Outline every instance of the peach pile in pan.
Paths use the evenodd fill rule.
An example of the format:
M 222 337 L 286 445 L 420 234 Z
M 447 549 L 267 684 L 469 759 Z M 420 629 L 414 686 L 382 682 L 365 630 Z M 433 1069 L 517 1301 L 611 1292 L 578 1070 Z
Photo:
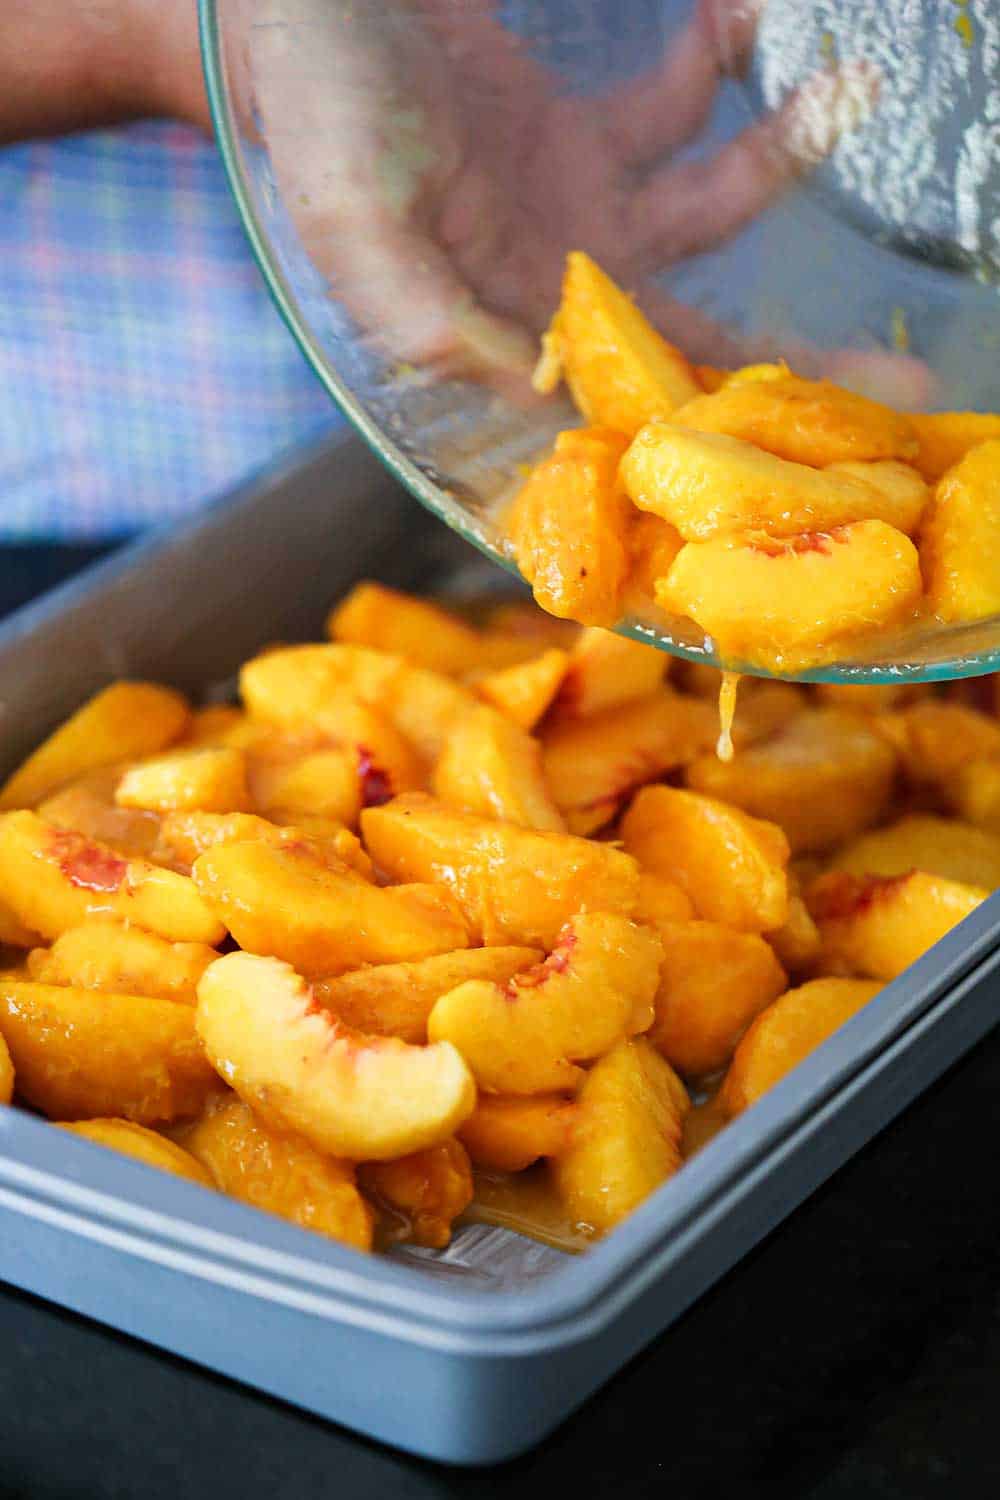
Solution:
M 600 629 L 563 625 L 522 602 L 483 606 L 474 617 L 364 582 L 331 614 L 329 643 L 274 647 L 243 666 L 240 705 L 193 709 L 173 690 L 121 681 L 94 696 L 17 770 L 0 793 L 0 1100 L 18 1102 L 77 1134 L 362 1248 L 403 1236 L 441 1247 L 474 1195 L 474 1171 L 547 1180 L 570 1224 L 601 1234 L 630 1212 L 718 1127 L 740 1113 L 1000 884 L 1000 733 L 989 678 L 963 690 L 815 688 L 749 680 L 735 714 L 733 761 L 715 758 L 717 675 Z
M 650 605 L 695 622 L 723 660 L 788 674 L 849 656 L 881 634 L 897 634 L 920 620 L 956 623 L 1000 614 L 1000 416 L 965 413 L 906 415 L 824 380 L 801 379 L 782 364 L 757 365 L 734 371 L 691 366 L 587 256 L 576 252 L 568 257 L 562 300 L 544 341 L 535 384 L 541 392 L 553 391 L 564 377 L 586 426 L 560 433 L 552 453 L 533 469 L 505 517 L 509 546 L 539 605 L 558 617 L 607 626 L 626 616 L 650 616 Z

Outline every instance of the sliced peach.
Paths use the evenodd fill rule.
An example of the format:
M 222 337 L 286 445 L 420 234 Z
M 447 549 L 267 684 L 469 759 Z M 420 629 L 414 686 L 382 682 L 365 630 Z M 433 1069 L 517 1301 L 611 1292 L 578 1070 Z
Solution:
M 475 688 L 477 695 L 502 712 L 514 723 L 526 730 L 531 730 L 546 712 L 555 698 L 566 672 L 570 655 L 560 648 L 552 648 L 524 662 L 483 676 L 476 681 Z
M 661 924 L 681 922 L 693 919 L 695 914 L 693 905 L 688 895 L 677 882 L 645 870 L 640 873 L 639 896 L 634 912 L 635 919 L 660 930 Z
M 239 945 L 253 953 L 283 958 L 309 975 L 333 975 L 366 963 L 389 963 L 420 958 L 468 946 L 469 934 L 456 898 L 444 887 L 424 884 L 377 888 L 346 866 L 337 867 L 307 846 L 251 842 L 218 845 L 197 858 L 191 876 L 207 904 L 226 923 Z
M 661 517 L 650 512 L 637 512 L 632 516 L 627 536 L 628 574 L 623 593 L 623 613 L 642 615 L 655 595 L 656 581 L 666 576 L 684 541 L 676 528 Z
M 925 578 L 928 603 L 938 618 L 946 622 L 974 621 L 1000 612 L 1000 437 L 970 450 L 938 483 L 921 533 L 921 563 Z
M 271 842 L 277 845 L 305 845 L 314 850 L 319 857 L 331 860 L 336 869 L 342 862 L 366 879 L 371 876 L 371 864 L 356 835 L 335 820 L 313 815 L 300 815 L 298 821 L 284 826 L 252 814 L 216 814 L 195 812 L 186 814 L 169 814 L 163 821 L 160 837 L 160 847 L 173 861 L 190 869 L 196 859 L 208 849 L 221 845 L 242 842 Z
M 922 589 L 917 552 L 909 538 L 881 521 L 863 521 L 830 531 L 804 535 L 784 542 L 757 539 L 746 545 L 724 538 L 684 547 L 656 593 L 660 606 L 676 614 L 687 615 L 713 637 L 720 652 L 731 661 L 752 661 L 778 671 L 793 671 L 840 656 L 853 638 L 879 628 L 901 623 L 914 612 Z
M 440 881 L 456 894 L 470 922 L 487 945 L 520 944 L 552 948 L 564 923 L 582 909 L 631 913 L 638 895 L 638 867 L 632 858 L 611 846 L 568 835 L 540 832 L 458 813 L 423 795 L 411 793 L 362 814 L 363 838 L 376 866 L 394 880 Z
M 162 813 L 175 810 L 197 810 L 223 812 L 248 810 L 249 804 L 245 759 L 241 751 L 227 747 L 201 747 L 180 749 L 134 766 L 125 772 L 117 786 L 114 798 L 118 806 Z
M 750 1027 L 737 1048 L 720 1090 L 719 1105 L 729 1118 L 748 1108 L 866 1004 L 881 988 L 879 982 L 844 978 L 821 978 L 788 991 L 761 1013 Z
M 385 716 L 427 762 L 439 756 L 453 724 L 477 702 L 469 690 L 441 675 L 407 663 L 402 657 L 363 647 L 337 643 L 328 645 L 304 645 L 274 650 L 245 663 L 240 676 L 241 694 L 250 712 L 259 720 L 292 730 L 311 727 L 335 740 L 343 737 L 352 699 Z
M 35 948 L 27 957 L 28 974 L 39 983 L 126 994 L 155 996 L 194 1004 L 197 984 L 206 967 L 218 956 L 215 949 L 203 943 L 172 943 L 153 933 L 107 917 L 97 916 L 63 932 L 50 948 Z
M 820 929 L 825 964 L 886 981 L 898 976 L 987 898 L 988 890 L 917 870 L 902 875 L 857 877 L 837 870 L 819 878 L 807 892 L 808 905 Z
M 373 1212 L 357 1188 L 353 1164 L 320 1151 L 300 1137 L 274 1130 L 261 1121 L 236 1095 L 215 1093 L 196 1122 L 179 1136 L 186 1150 L 203 1166 L 220 1192 L 363 1251 L 372 1248 Z
M 120 775 L 118 767 L 92 773 L 65 787 L 38 803 L 37 812 L 43 820 L 57 827 L 72 830 L 103 843 L 127 857 L 155 858 L 161 819 L 153 812 L 116 806 L 114 798 Z
M 17 948 L 32 948 L 40 944 L 42 936 L 25 925 L 18 917 L 11 907 L 0 900 L 0 945 Z
M 896 460 L 885 460 L 877 462 L 846 462 L 832 464 L 826 472 L 848 475 L 877 489 L 883 501 L 873 515 L 911 536 L 916 534 L 930 498 L 928 486 L 918 471 L 910 465 Z
M 435 1145 L 453 1135 L 475 1106 L 475 1085 L 462 1057 L 448 1043 L 415 1048 L 394 1038 L 372 1037 L 350 1030 L 317 1003 L 308 985 L 286 963 L 245 953 L 231 953 L 210 966 L 200 981 L 196 1020 L 208 1056 L 250 1107 L 276 1128 L 297 1131 L 320 1150 L 355 1160 L 387 1160 Z
M 959 817 L 991 834 L 1000 834 L 1000 759 L 986 758 L 971 761 L 956 770 L 947 795 L 949 805 Z
M 418 756 L 385 715 L 347 696 L 336 703 L 329 701 L 324 712 L 325 733 L 272 729 L 248 750 L 248 773 L 252 799 L 257 808 L 272 817 L 278 808 L 292 817 L 304 815 L 332 817 L 347 825 L 356 824 L 360 807 L 376 803 L 404 790 L 424 786 L 425 770 Z
M 528 1094 L 571 1089 L 581 1080 L 578 1064 L 599 1057 L 623 1037 L 649 1027 L 662 954 L 659 938 L 650 930 L 614 913 L 592 912 L 576 916 L 565 926 L 553 951 L 541 962 L 502 985 L 479 980 L 468 981 L 437 1000 L 427 1021 L 430 1040 L 451 1042 L 467 1061 L 480 1087 L 495 1093 Z
M 597 1062 L 588 1074 L 576 1100 L 577 1113 L 569 1146 L 553 1160 L 552 1167 L 556 1189 L 574 1220 L 599 1232 L 609 1231 L 679 1169 L 682 1123 L 689 1106 L 687 1094 L 671 1067 L 644 1038 L 621 1043 Z
M 178 693 L 151 683 L 120 681 L 100 691 L 67 720 L 13 773 L 0 792 L 0 810 L 34 805 L 56 788 L 87 772 L 109 764 L 154 754 L 168 746 L 182 734 L 189 716 L 188 705 Z
M 616 476 L 625 441 L 609 429 L 596 427 L 559 433 L 553 453 L 534 467 L 515 498 L 506 519 L 511 550 L 523 576 L 532 587 L 536 602 L 551 614 L 590 625 L 612 625 L 618 617 L 628 564 L 626 540 L 630 508 Z
M 740 1038 L 756 1015 L 787 988 L 787 977 L 768 942 L 755 933 L 738 932 L 713 922 L 687 921 L 658 927 L 665 959 L 655 1003 L 656 1015 L 648 1039 L 682 1075 L 702 1078 L 726 1065 Z
M 635 789 L 683 765 L 714 742 L 718 732 L 717 710 L 701 701 L 676 694 L 664 687 L 654 695 L 605 710 L 578 721 L 559 722 L 544 732 L 542 761 L 546 782 L 570 829 L 577 834 L 589 834 L 611 820 Z
M 916 785 L 932 785 L 947 798 L 956 775 L 962 766 L 977 760 L 1000 758 L 1000 725 L 992 716 L 960 703 L 927 698 L 879 719 L 877 729 L 897 748 L 906 778 Z
M 246 715 L 235 705 L 220 702 L 196 710 L 191 714 L 186 730 L 180 743 L 192 747 L 225 745 L 241 738 L 247 724 Z
M 461 1128 L 460 1137 L 476 1167 L 499 1172 L 520 1172 L 541 1158 L 557 1156 L 568 1146 L 576 1111 L 574 1102 L 563 1094 L 542 1094 L 531 1096 L 486 1095 L 480 1096 L 475 1110 Z
M 899 876 L 918 870 L 989 890 L 1000 888 L 1000 835 L 966 823 L 929 814 L 910 814 L 885 827 L 865 834 L 838 850 L 832 862 L 833 868 L 855 875 Z
M 361 1181 L 365 1190 L 391 1219 L 404 1221 L 392 1238 L 409 1240 L 424 1247 L 441 1249 L 449 1244 L 454 1220 L 468 1207 L 473 1195 L 472 1169 L 467 1151 L 458 1139 L 452 1139 L 395 1160 L 369 1163 L 361 1168 Z
M 625 847 L 644 868 L 677 882 L 688 895 L 700 917 L 743 931 L 766 932 L 781 927 L 788 917 L 788 841 L 780 828 L 706 795 L 657 785 L 639 791 L 621 825 Z
M 463 717 L 453 731 L 432 775 L 433 791 L 442 802 L 466 812 L 508 820 L 528 828 L 563 832 L 565 825 L 547 787 L 539 744 L 530 734 L 504 717 L 498 710 L 484 704 Z
M 553 376 L 541 388 L 550 390 L 562 372 L 578 408 L 588 422 L 606 425 L 629 436 L 654 416 L 665 415 L 697 394 L 699 386 L 693 369 L 683 355 L 655 330 L 635 304 L 588 255 L 576 250 L 567 256 L 560 306 L 549 330 L 548 340 Z
M 567 670 L 558 694 L 556 709 L 560 717 L 583 717 L 656 693 L 663 681 L 670 658 L 662 651 L 597 627 L 582 630 L 570 655 Z
M 314 980 L 313 989 L 317 1002 L 337 1015 L 348 1027 L 378 1035 L 396 1036 L 415 1045 L 427 1041 L 427 1019 L 437 999 L 470 979 L 503 984 L 544 957 L 539 949 L 520 947 L 488 947 L 467 949 L 404 963 L 370 965 L 334 978 Z
M 348 826 L 356 826 L 361 809 L 361 785 L 357 752 L 354 747 L 341 746 L 308 752 L 294 758 L 252 762 L 251 782 L 254 804 L 263 814 L 277 809 L 289 817 L 304 813 L 326 817 Z
M 9 1105 L 12 1099 L 15 1079 L 14 1069 L 9 1050 L 0 1031 L 0 1105 Z
M 209 1188 L 215 1187 L 212 1177 L 194 1156 L 173 1141 L 131 1120 L 116 1118 L 98 1118 L 74 1122 L 60 1123 L 57 1127 L 95 1144 L 131 1157 L 146 1165 L 187 1179 Z
M 768 933 L 767 938 L 782 965 L 791 975 L 796 976 L 812 972 L 822 953 L 822 942 L 819 930 L 801 894 L 796 874 L 789 870 L 789 900 L 788 917 L 782 926 Z
M 703 542 L 729 535 L 759 532 L 778 538 L 832 529 L 854 522 L 881 518 L 892 525 L 902 508 L 894 497 L 852 475 L 813 468 L 775 456 L 738 439 L 712 433 L 697 432 L 670 422 L 655 422 L 640 431 L 621 460 L 620 475 L 628 495 L 641 510 L 654 513 L 674 525 L 687 542 Z
M 907 416 L 826 380 L 809 380 L 775 369 L 765 380 L 732 379 L 712 395 L 699 395 L 674 412 L 671 420 L 702 432 L 726 434 L 791 461 L 821 469 L 840 461 L 914 459 L 919 445 L 915 431 Z
M 15 1067 L 19 1097 L 51 1118 L 62 1121 L 89 1117 L 119 1116 L 151 1126 L 197 1112 L 216 1081 L 196 1034 L 192 1007 L 169 1000 L 44 984 L 12 977 L 0 978 L 0 1027 Z
M 927 414 L 911 414 L 910 420 L 918 435 L 919 451 L 913 463 L 929 483 L 934 483 L 963 459 L 970 450 L 987 441 L 1000 438 L 1000 415 L 969 412 L 946 412 Z
M 897 758 L 892 748 L 865 717 L 835 708 L 808 709 L 791 718 L 769 738 L 742 750 L 728 763 L 706 754 L 687 767 L 684 778 L 689 786 L 782 826 L 794 854 L 821 850 L 854 835 L 884 815 L 892 795 Z
M 0 893 L 24 924 L 51 940 L 99 912 L 145 927 L 172 942 L 219 943 L 225 932 L 188 877 L 137 858 L 126 859 L 104 844 L 71 831 L 54 828 L 30 811 L 19 811 L 0 815 Z
M 372 647 L 404 657 L 415 665 L 448 675 L 460 676 L 482 669 L 496 669 L 524 661 L 532 655 L 531 643 L 513 634 L 477 629 L 437 603 L 368 580 L 356 584 L 346 598 L 332 610 L 327 622 L 327 633 L 335 641 Z

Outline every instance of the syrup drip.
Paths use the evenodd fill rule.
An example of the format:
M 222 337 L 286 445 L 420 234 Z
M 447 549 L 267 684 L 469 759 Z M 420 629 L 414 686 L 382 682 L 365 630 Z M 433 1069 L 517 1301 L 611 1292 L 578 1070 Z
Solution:
M 720 761 L 727 763 L 732 761 L 734 753 L 731 731 L 735 713 L 740 674 L 724 670 L 722 677 L 719 698 L 720 732 L 717 743 L 716 752 Z

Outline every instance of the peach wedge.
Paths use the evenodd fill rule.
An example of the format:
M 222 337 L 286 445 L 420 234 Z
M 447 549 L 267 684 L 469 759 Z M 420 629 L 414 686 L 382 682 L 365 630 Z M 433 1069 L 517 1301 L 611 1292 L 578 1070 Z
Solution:
M 402 1237 L 425 1247 L 442 1249 L 450 1242 L 453 1221 L 465 1210 L 473 1196 L 472 1170 L 468 1152 L 458 1139 L 449 1139 L 435 1146 L 388 1161 L 366 1163 L 359 1172 L 364 1190 L 379 1206 L 389 1220 L 396 1219 L 397 1231 L 393 1236 L 393 1226 L 389 1226 L 390 1237 Z
M 319 1150 L 353 1160 L 387 1160 L 437 1144 L 452 1135 L 474 1109 L 476 1090 L 470 1073 L 458 1052 L 447 1043 L 415 1048 L 394 1038 L 373 1037 L 352 1031 L 317 1003 L 309 985 L 286 963 L 245 953 L 231 953 L 210 966 L 200 982 L 196 1021 L 207 1055 L 247 1104 L 276 1129 L 297 1132 Z
M 871 520 L 779 541 L 758 537 L 748 544 L 726 538 L 685 546 L 657 590 L 657 601 L 665 610 L 690 617 L 710 635 L 726 660 L 752 662 L 780 672 L 790 672 L 837 657 L 856 638 L 877 628 L 900 625 L 913 614 L 922 592 L 918 553 L 907 536 L 881 521 Z
M 508 1096 L 484 1094 L 479 1098 L 475 1111 L 461 1128 L 460 1137 L 475 1165 L 488 1170 L 503 1172 L 520 1172 L 541 1158 L 558 1156 L 567 1148 L 576 1114 L 575 1103 L 564 1094 L 542 1094 L 531 1096 Z
M 374 1214 L 356 1186 L 354 1165 L 318 1150 L 302 1138 L 272 1129 L 256 1116 L 236 1094 L 214 1094 L 197 1120 L 178 1134 L 178 1139 L 220 1191 L 238 1200 L 363 1251 L 371 1249 Z
M 216 944 L 224 937 L 224 927 L 203 900 L 189 878 L 138 858 L 125 859 L 103 844 L 70 831 L 55 829 L 29 810 L 0 814 L 0 893 L 26 925 L 51 940 L 95 914 L 107 914 L 149 929 L 170 941 Z
M 226 747 L 198 747 L 181 749 L 136 765 L 126 771 L 117 786 L 115 800 L 118 806 L 162 813 L 173 810 L 199 810 L 224 812 L 248 810 L 249 802 L 244 754 L 239 750 Z
M 1000 438 L 974 448 L 940 479 L 921 534 L 921 562 L 925 575 L 928 603 L 935 614 L 945 622 L 974 621 L 1000 612 L 1000 541 L 997 534 L 1000 523 Z
M 572 1089 L 582 1079 L 578 1064 L 599 1057 L 623 1037 L 649 1028 L 663 950 L 657 935 L 614 913 L 583 913 L 568 923 L 548 958 L 503 984 L 468 980 L 437 1001 L 427 1022 L 430 1040 L 451 1042 L 467 1061 L 479 1085 L 487 1091 L 504 1094 L 530 1094 Z
M 1000 835 L 986 829 L 935 815 L 913 813 L 885 827 L 864 834 L 837 850 L 832 862 L 833 868 L 855 875 L 899 876 L 917 870 L 992 891 L 1000 887 Z
M 0 979 L 0 1028 L 15 1066 L 19 1096 L 52 1119 L 63 1120 L 91 1117 L 123 1117 L 145 1125 L 155 1125 L 196 1113 L 216 1080 L 195 1033 L 193 1008 L 170 1000 L 42 984 L 9 976 Z
M 987 890 L 916 870 L 896 876 L 860 878 L 838 871 L 820 877 L 807 892 L 808 904 L 821 932 L 825 964 L 886 981 L 898 976 L 987 898 Z
M 392 963 L 455 950 L 468 945 L 468 930 L 454 895 L 438 884 L 377 888 L 344 864 L 338 868 L 307 847 L 251 842 L 217 846 L 201 855 L 193 866 L 193 879 L 207 904 L 226 923 L 239 945 L 252 953 L 282 958 L 310 975 L 333 975 L 366 963 Z
M 30 977 L 40 983 L 164 998 L 194 1004 L 197 983 L 206 967 L 218 956 L 214 948 L 202 943 L 171 943 L 154 933 L 109 917 L 93 916 L 79 926 L 65 930 L 49 948 L 35 948 L 26 958 Z
M 433 772 L 433 791 L 446 804 L 466 812 L 507 820 L 528 828 L 561 832 L 565 826 L 546 784 L 538 742 L 529 733 L 507 720 L 501 712 L 484 704 L 464 715 L 457 723 Z
M 362 815 L 362 829 L 367 848 L 377 867 L 395 881 L 439 881 L 455 893 L 470 923 L 486 945 L 514 944 L 552 949 L 564 924 L 582 909 L 631 913 L 638 895 L 639 872 L 635 860 L 612 846 L 563 834 L 541 832 L 456 812 L 421 794 L 411 793 Z
M 214 1184 L 209 1172 L 187 1151 L 173 1141 L 156 1132 L 129 1120 L 117 1118 L 98 1118 L 73 1122 L 59 1123 L 58 1127 L 82 1139 L 132 1158 L 146 1165 L 195 1182 L 204 1187 L 213 1188 Z
M 591 1068 L 576 1101 L 577 1113 L 568 1147 L 554 1159 L 551 1167 L 558 1192 L 574 1221 L 600 1233 L 610 1230 L 681 1167 L 680 1142 L 683 1121 L 689 1107 L 687 1092 L 669 1065 L 644 1038 L 621 1043 Z

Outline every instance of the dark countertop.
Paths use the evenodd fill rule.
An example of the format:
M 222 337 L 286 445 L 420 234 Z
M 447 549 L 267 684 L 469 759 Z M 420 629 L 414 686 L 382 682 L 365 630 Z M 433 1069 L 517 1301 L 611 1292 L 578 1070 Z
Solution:
M 15 1291 L 0 1290 L 0 1496 L 29 1500 L 197 1500 L 238 1492 L 246 1500 L 307 1500 L 314 1495 L 410 1500 L 499 1500 L 529 1494 L 633 1497 L 668 1495 L 674 1500 L 735 1494 L 781 1500 L 932 1500 L 934 1496 L 994 1496 L 1000 1483 L 1000 1452 L 992 1430 L 1000 1394 L 1000 1197 L 994 1189 L 994 1124 L 1000 1092 L 1000 1034 L 994 1034 L 921 1099 L 537 1452 L 498 1470 L 457 1471 L 409 1460 Z M 85 557 L 20 554 L 14 565 L 0 553 L 0 599 L 48 584 Z

